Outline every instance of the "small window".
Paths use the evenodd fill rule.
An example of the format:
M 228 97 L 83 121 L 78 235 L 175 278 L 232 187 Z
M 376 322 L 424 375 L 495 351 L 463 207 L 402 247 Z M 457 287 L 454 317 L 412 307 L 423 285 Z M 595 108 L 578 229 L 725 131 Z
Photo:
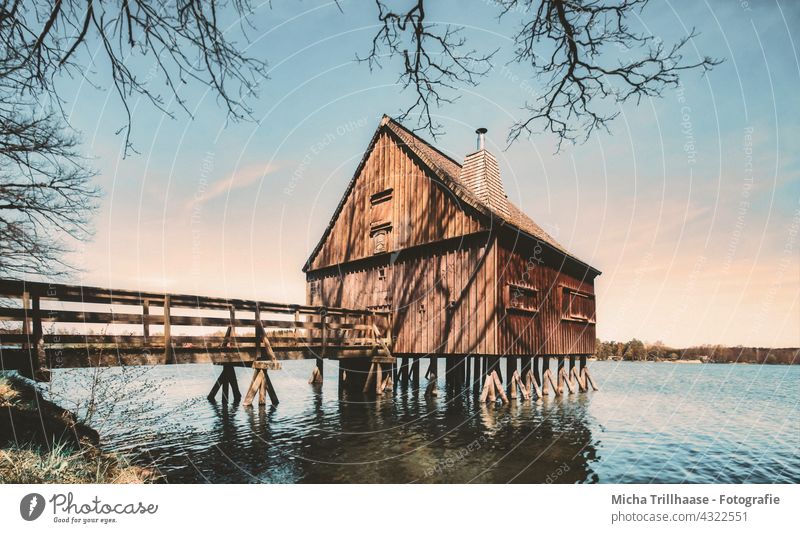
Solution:
M 372 240 L 373 250 L 373 254 L 377 254 L 384 253 L 389 251 L 389 234 L 392 228 L 391 223 L 385 222 L 386 223 L 373 224 L 370 229 L 370 236 Z
M 595 310 L 594 296 L 590 294 L 566 287 L 562 287 L 562 319 L 584 322 L 594 322 Z
M 532 287 L 520 284 L 516 284 L 508 283 L 506 287 L 505 301 L 507 310 L 534 313 L 539 311 L 539 291 Z

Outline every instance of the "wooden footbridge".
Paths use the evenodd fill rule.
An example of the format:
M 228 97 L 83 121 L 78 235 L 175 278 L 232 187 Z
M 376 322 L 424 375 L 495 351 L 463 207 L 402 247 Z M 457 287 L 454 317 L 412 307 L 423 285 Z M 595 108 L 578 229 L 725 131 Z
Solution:
M 213 400 L 220 392 L 224 401 L 241 399 L 234 367 L 251 367 L 254 373 L 243 403 L 249 406 L 258 394 L 260 403 L 278 404 L 277 394 L 269 378 L 269 370 L 281 370 L 281 360 L 316 359 L 316 364 L 309 383 L 322 383 L 324 359 L 339 360 L 339 388 L 381 394 L 392 390 L 395 381 L 419 383 L 421 357 L 402 356 L 399 367 L 392 351 L 392 313 L 382 311 L 311 306 L 177 294 L 168 294 L 0 279 L 0 370 L 14 370 L 37 380 L 49 380 L 51 370 L 86 367 L 209 363 L 223 366 L 220 374 L 208 397 Z M 445 357 L 448 384 L 473 384 L 483 400 L 547 395 L 549 383 L 556 394 L 595 387 L 583 357 L 575 368 L 575 357 L 569 358 L 569 372 L 564 368 L 565 358 L 559 357 L 556 378 L 550 373 L 548 356 L 507 357 L 507 387 L 504 391 L 498 356 L 461 356 Z M 437 355 L 429 355 L 427 396 L 436 395 Z
M 267 393 L 274 405 L 278 402 L 267 371 L 281 369 L 281 360 L 310 358 L 318 360 L 311 382 L 321 382 L 324 358 L 369 360 L 371 366 L 394 363 L 390 348 L 391 314 L 373 311 L 281 304 L 261 301 L 218 298 L 178 294 L 164 294 L 0 279 L 0 321 L 8 327 L 0 328 L 0 370 L 14 370 L 38 380 L 49 380 L 49 370 L 84 367 L 205 363 L 222 365 L 223 369 L 209 396 L 213 398 L 219 390 L 226 400 L 230 390 L 237 401 L 241 396 L 235 378 L 234 366 L 251 366 L 255 373 L 244 403 L 251 403 L 258 391 L 262 404 Z

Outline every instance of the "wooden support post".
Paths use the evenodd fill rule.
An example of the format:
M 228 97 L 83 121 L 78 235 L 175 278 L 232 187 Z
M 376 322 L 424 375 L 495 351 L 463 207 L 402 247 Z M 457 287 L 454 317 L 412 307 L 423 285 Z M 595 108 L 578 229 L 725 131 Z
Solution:
M 32 331 L 33 349 L 36 359 L 34 370 L 34 379 L 41 381 L 49 381 L 50 377 L 50 372 L 45 350 L 44 346 L 40 296 L 33 296 L 32 301 Z
M 323 383 L 323 367 L 324 361 L 322 357 L 317 357 L 315 367 L 312 372 L 311 378 L 309 380 L 309 384 L 319 384 Z
M 550 359 L 548 355 L 541 356 L 542 364 L 542 372 L 541 381 L 542 391 L 543 395 L 549 395 L 549 383 L 553 382 L 550 376 Z
M 481 357 L 476 355 L 472 355 L 473 363 L 473 393 L 476 394 L 480 393 L 481 379 Z
M 143 333 L 144 343 L 149 344 L 150 340 L 149 317 L 149 299 L 144 299 L 142 303 L 142 319 Z
M 569 390 L 570 394 L 575 393 L 575 389 L 573 384 L 566 370 L 563 365 L 562 365 L 559 371 L 559 379 L 558 379 L 560 387 L 563 394 L 563 385 L 565 382 Z
M 510 398 L 515 399 L 516 397 L 516 384 L 514 380 L 516 374 L 518 379 L 517 358 L 514 356 L 506 356 L 506 376 L 507 392 Z
M 542 358 L 536 354 L 533 359 L 533 363 L 532 367 L 533 375 L 534 380 L 541 386 L 543 382 L 542 379 L 542 375 L 540 371 L 540 363 Z
M 324 358 L 326 354 L 327 334 L 328 336 L 327 327 L 327 310 L 323 308 L 323 312 L 321 315 L 322 328 L 321 337 L 321 347 L 322 345 L 320 357 Z
M 377 395 L 380 395 L 382 392 L 383 381 L 382 364 L 380 363 L 373 363 L 375 367 L 375 391 Z
M 557 394 L 562 395 L 564 391 L 564 356 L 557 356 Z
M 165 346 L 165 363 L 168 364 L 174 362 L 171 341 L 170 311 L 170 295 L 165 295 L 163 308 L 164 322 L 164 329 L 163 333 Z
M 221 390 L 221 394 L 222 402 L 227 402 L 229 398 L 229 387 L 233 395 L 234 402 L 241 401 L 241 393 L 239 388 L 234 365 L 224 364 L 222 368 L 221 372 L 207 397 L 209 401 L 215 401 L 217 392 Z
M 420 362 L 418 357 L 412 357 L 411 373 L 412 375 L 412 386 L 415 388 L 419 388 L 420 372 Z
M 500 376 L 498 375 L 496 371 L 492 371 L 492 375 L 497 393 L 500 396 L 501 400 L 504 404 L 509 402 L 508 398 L 503 388 L 502 380 Z
M 487 375 L 484 380 L 481 394 L 480 399 L 481 402 L 495 402 L 495 389 L 493 377 L 491 375 Z
M 594 391 L 598 391 L 599 390 L 590 374 L 588 369 L 585 365 L 585 358 L 582 362 L 582 374 L 585 381 L 589 386 L 591 386 Z M 587 356 L 583 356 L 584 358 Z M 588 391 L 588 386 L 587 389 Z
M 438 395 L 438 388 L 437 384 L 438 380 L 438 359 L 435 355 L 431 355 L 428 369 L 426 373 L 425 378 L 428 380 L 424 396 L 427 398 L 431 398 Z
M 399 380 L 402 384 L 407 386 L 409 382 L 409 364 L 408 357 L 405 356 L 401 358 L 401 362 L 399 372 Z
M 464 378 L 464 386 L 466 387 L 467 391 L 471 385 L 471 374 L 470 376 L 471 369 L 470 360 L 468 355 L 463 357 L 463 362 L 465 375 Z
M 525 377 L 526 385 L 531 395 L 535 394 L 537 399 L 542 398 L 543 394 L 541 386 L 533 372 L 529 370 Z
M 567 379 L 571 389 L 575 388 L 574 387 L 572 380 L 575 373 L 575 355 L 571 354 L 569 357 L 569 363 L 567 375 Z
M 519 374 L 521 381 L 525 381 L 527 377 L 528 373 L 532 371 L 532 357 L 525 356 L 521 358 L 521 366 Z
M 371 384 L 374 379 L 374 368 L 375 364 L 374 362 L 370 364 L 369 370 L 363 387 L 362 392 L 367 393 Z
M 279 403 L 277 395 L 268 374 L 268 368 L 279 369 L 281 364 L 272 361 L 257 361 L 253 363 L 254 373 L 243 403 L 244 406 L 251 406 L 257 392 L 259 395 L 259 403 L 263 406 L 266 402 L 266 396 L 269 395 L 271 403 L 276 406 Z

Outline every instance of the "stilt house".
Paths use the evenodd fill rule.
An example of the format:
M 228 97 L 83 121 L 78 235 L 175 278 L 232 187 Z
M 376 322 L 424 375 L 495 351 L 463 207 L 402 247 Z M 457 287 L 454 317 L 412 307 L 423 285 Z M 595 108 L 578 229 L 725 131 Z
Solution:
M 392 351 L 395 356 L 484 356 L 587 355 L 595 350 L 595 301 L 594 280 L 601 272 L 571 254 L 506 197 L 496 158 L 483 147 L 484 128 L 479 130 L 478 148 L 461 162 L 452 159 L 393 120 L 384 115 L 324 233 L 303 268 L 307 278 L 307 303 L 311 305 L 392 311 Z

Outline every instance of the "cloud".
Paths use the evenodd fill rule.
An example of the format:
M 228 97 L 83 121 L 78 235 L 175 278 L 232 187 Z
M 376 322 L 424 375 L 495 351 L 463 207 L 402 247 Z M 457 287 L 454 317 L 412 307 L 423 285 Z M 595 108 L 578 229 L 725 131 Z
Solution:
M 274 163 L 256 163 L 241 168 L 229 174 L 225 177 L 209 184 L 207 188 L 199 191 L 194 195 L 187 205 L 187 209 L 202 205 L 215 198 L 231 192 L 237 189 L 245 188 L 253 184 L 278 170 L 279 166 Z

